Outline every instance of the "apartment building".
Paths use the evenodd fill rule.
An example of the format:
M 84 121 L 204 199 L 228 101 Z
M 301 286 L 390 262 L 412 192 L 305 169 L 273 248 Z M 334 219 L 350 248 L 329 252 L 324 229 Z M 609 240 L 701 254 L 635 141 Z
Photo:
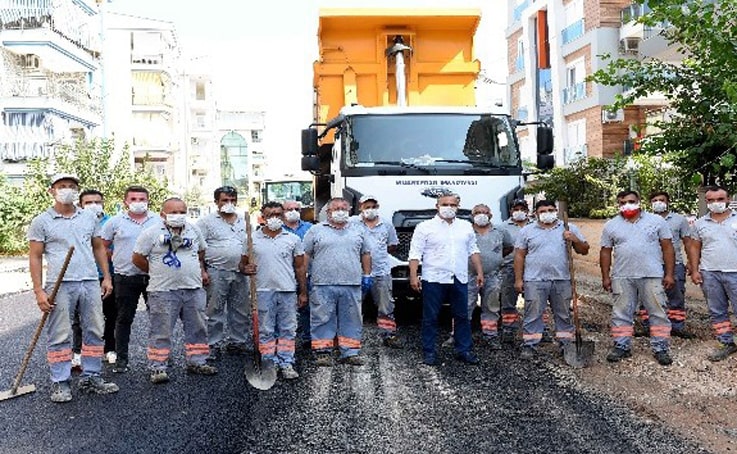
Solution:
M 216 124 L 220 153 L 218 161 L 220 168 L 221 184 L 236 187 L 243 193 L 258 200 L 262 189 L 267 169 L 267 163 L 265 157 L 263 139 L 265 127 L 265 112 L 261 112 L 230 110 L 218 110 Z
M 508 0 L 508 25 L 507 29 L 509 104 L 512 115 L 522 120 L 543 121 L 553 126 L 556 139 L 555 157 L 557 165 L 566 165 L 585 156 L 610 157 L 619 154 L 627 154 L 636 149 L 638 139 L 647 133 L 644 126 L 648 117 L 663 114 L 665 98 L 657 94 L 637 101 L 634 105 L 612 113 L 605 108 L 627 87 L 607 87 L 585 81 L 586 77 L 607 64 L 600 56 L 606 54 L 616 57 L 678 59 L 677 52 L 667 46 L 658 28 L 650 29 L 634 22 L 647 9 L 628 0 Z M 534 162 L 535 152 L 534 127 L 520 133 L 523 158 Z
M 90 138 L 98 134 L 102 121 L 100 54 L 100 16 L 95 2 L 84 0 L 15 0 L 0 4 L 0 169 L 11 182 L 19 184 L 24 178 L 27 160 L 34 158 L 51 156 L 54 148 L 62 144 L 71 144 L 78 138 Z

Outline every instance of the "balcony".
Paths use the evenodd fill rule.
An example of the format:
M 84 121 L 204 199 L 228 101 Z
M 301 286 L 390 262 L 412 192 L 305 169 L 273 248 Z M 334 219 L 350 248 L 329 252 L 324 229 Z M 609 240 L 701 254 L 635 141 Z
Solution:
M 641 17 L 647 14 L 651 11 L 650 7 L 646 4 L 633 4 L 621 9 L 620 12 L 621 24 L 623 25 L 637 21 Z
M 0 92 L 0 105 L 4 106 L 5 110 L 22 111 L 49 111 L 67 118 L 75 119 L 81 123 L 92 126 L 96 126 L 102 123 L 102 103 L 99 97 L 90 93 L 82 84 L 65 81 L 55 81 L 42 76 L 36 77 L 18 77 L 11 86 Z
M 577 145 L 570 147 L 565 148 L 563 152 L 564 156 L 564 165 L 569 165 L 587 157 L 587 144 Z
M 566 27 L 561 31 L 562 44 L 565 45 L 583 36 L 585 31 L 584 20 L 583 18 Z
M 586 82 L 580 82 L 573 85 L 567 87 L 563 89 L 562 94 L 563 100 L 563 104 L 566 105 L 580 100 L 586 98 Z
M 522 12 L 529 6 L 529 0 L 524 0 L 523 2 L 514 8 L 513 13 L 513 22 L 518 22 L 520 21 L 522 16 Z
M 66 113 L 46 108 L 4 107 L 3 112 L 4 122 L 0 124 L 0 159 L 9 162 L 22 162 L 29 159 L 49 157 L 56 145 L 73 143 L 76 138 L 90 135 L 95 125 L 87 123 Z
M 668 30 L 672 26 L 668 23 L 664 22 L 653 26 L 645 26 L 643 32 L 643 39 L 639 46 L 639 52 L 642 57 L 652 57 L 667 61 L 679 61 L 683 58 L 682 54 L 678 52 L 678 45 L 669 44 L 665 36 Z
M 62 73 L 79 72 L 87 72 L 96 70 L 100 50 L 99 31 L 96 26 L 98 22 L 94 17 L 95 12 L 82 2 L 73 0 L 20 0 L 16 1 L 0 0 L 0 44 L 18 56 L 36 55 L 41 66 L 49 71 Z
M 168 61 L 162 53 L 156 54 L 132 53 L 131 58 L 131 70 L 135 71 L 154 72 L 171 73 L 171 66 Z
M 523 55 L 519 55 L 515 60 L 515 71 L 518 72 L 523 71 L 525 68 L 525 64 L 524 57 Z

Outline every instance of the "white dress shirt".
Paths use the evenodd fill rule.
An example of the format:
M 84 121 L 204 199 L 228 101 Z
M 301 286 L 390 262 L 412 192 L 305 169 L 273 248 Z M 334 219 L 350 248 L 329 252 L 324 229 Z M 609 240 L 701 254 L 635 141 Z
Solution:
M 411 242 L 408 259 L 421 261 L 422 267 L 422 280 L 437 283 L 453 283 L 454 276 L 462 283 L 468 283 L 468 262 L 471 255 L 479 252 L 474 231 L 470 222 L 456 218 L 450 224 L 437 215 L 433 218 L 422 222 L 416 226 Z

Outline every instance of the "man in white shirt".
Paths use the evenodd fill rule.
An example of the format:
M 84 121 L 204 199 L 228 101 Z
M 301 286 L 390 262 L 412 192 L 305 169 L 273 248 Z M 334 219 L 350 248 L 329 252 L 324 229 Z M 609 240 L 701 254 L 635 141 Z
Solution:
M 437 365 L 436 341 L 438 332 L 438 316 L 443 299 L 449 300 L 454 322 L 454 334 L 456 353 L 456 358 L 467 364 L 478 364 L 479 360 L 472 351 L 471 327 L 467 307 L 469 257 L 476 274 L 476 283 L 479 288 L 484 286 L 484 276 L 475 234 L 469 222 L 455 218 L 461 200 L 457 194 L 446 192 L 439 196 L 436 205 L 438 212 L 436 216 L 417 225 L 411 241 L 409 254 L 410 284 L 415 291 L 422 292 L 423 302 L 422 343 L 425 365 Z M 418 269 L 422 260 L 422 281 L 418 276 Z

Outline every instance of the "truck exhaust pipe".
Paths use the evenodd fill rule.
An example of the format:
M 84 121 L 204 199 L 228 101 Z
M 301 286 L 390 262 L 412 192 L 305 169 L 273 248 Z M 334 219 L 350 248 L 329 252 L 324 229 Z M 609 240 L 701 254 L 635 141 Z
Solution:
M 394 44 L 390 47 L 386 49 L 386 54 L 388 58 L 394 57 L 395 61 L 395 77 L 397 96 L 397 106 L 406 106 L 407 104 L 405 65 L 404 58 L 404 51 L 412 51 L 411 47 L 404 44 L 404 41 L 401 35 L 397 35 L 394 39 Z

